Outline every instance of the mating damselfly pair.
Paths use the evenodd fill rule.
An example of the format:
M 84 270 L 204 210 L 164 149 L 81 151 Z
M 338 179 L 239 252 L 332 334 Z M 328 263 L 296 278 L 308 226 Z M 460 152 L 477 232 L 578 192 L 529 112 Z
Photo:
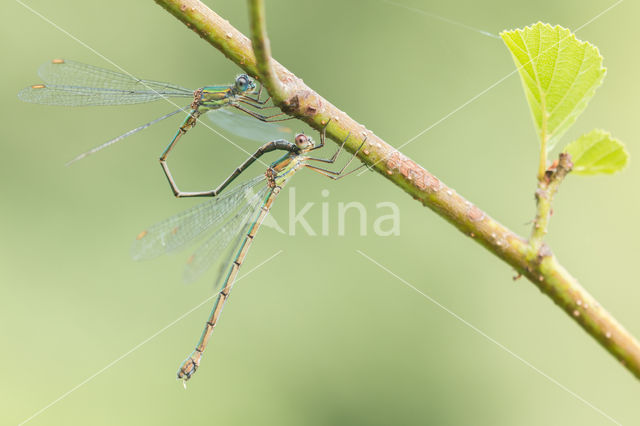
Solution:
M 239 75 L 232 86 L 208 86 L 192 91 L 173 84 L 138 79 L 129 75 L 71 61 L 55 60 L 39 68 L 39 74 L 46 84 L 33 85 L 20 92 L 19 97 L 24 101 L 53 105 L 117 105 L 150 102 L 170 97 L 193 97 L 191 105 L 172 112 L 109 141 L 77 157 L 73 161 L 83 158 L 161 120 L 183 111 L 188 115 L 159 159 L 174 194 L 178 197 L 212 197 L 212 199 L 165 220 L 140 233 L 133 244 L 132 253 L 135 260 L 153 258 L 161 254 L 172 252 L 209 233 L 187 262 L 184 280 L 192 281 L 203 273 L 225 252 L 228 256 L 224 264 L 230 265 L 227 275 L 219 281 L 219 291 L 201 337 L 194 351 L 181 365 L 177 377 L 186 381 L 194 374 L 231 290 L 240 267 L 259 228 L 280 191 L 297 171 L 307 168 L 335 180 L 348 175 L 355 171 L 345 172 L 364 144 L 364 139 L 347 164 L 336 172 L 309 164 L 314 161 L 333 165 L 349 138 L 349 134 L 331 158 L 313 158 L 310 153 L 324 146 L 327 123 L 320 134 L 320 143 L 316 145 L 311 138 L 301 133 L 294 136 L 294 144 L 280 138 L 289 131 L 271 122 L 281 120 L 282 113 L 267 116 L 255 111 L 270 108 L 267 104 L 269 99 L 260 100 L 261 89 L 254 94 L 255 84 L 247 75 Z M 276 139 L 264 144 L 239 166 L 219 185 L 213 189 L 195 192 L 181 192 L 172 176 L 166 161 L 167 156 L 178 141 L 196 122 L 201 113 L 214 111 L 213 121 L 227 130 L 244 137 L 263 140 Z M 221 194 L 233 181 L 261 156 L 272 151 L 285 151 L 284 155 L 269 166 L 265 173 Z M 224 107 L 232 107 L 243 114 L 227 112 Z

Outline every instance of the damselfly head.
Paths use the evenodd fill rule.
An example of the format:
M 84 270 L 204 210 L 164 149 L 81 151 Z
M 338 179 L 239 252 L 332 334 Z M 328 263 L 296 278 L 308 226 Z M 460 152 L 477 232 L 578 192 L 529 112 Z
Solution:
M 236 78 L 235 83 L 235 88 L 237 92 L 242 93 L 255 89 L 256 85 L 250 78 L 247 74 L 241 74 Z
M 303 133 L 300 133 L 296 135 L 294 140 L 297 147 L 302 150 L 306 149 L 311 148 L 314 146 L 313 140 L 309 137 L 307 136 Z

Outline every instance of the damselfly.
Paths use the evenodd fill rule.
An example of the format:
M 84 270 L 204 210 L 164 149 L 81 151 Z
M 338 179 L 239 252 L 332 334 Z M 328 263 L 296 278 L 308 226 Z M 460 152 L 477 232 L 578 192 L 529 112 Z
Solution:
M 220 290 L 195 351 L 182 363 L 177 374 L 179 379 L 188 380 L 199 366 L 203 353 L 220 316 L 224 304 L 228 297 L 239 269 L 259 228 L 280 191 L 296 172 L 303 168 L 308 168 L 335 180 L 339 179 L 359 169 L 343 173 L 363 146 L 364 141 L 341 170 L 333 171 L 310 165 L 310 161 L 334 163 L 348 139 L 348 135 L 333 156 L 327 159 L 308 156 L 311 152 L 324 147 L 326 125 L 320 135 L 320 143 L 316 146 L 311 138 L 301 134 L 295 135 L 295 144 L 282 140 L 276 140 L 265 144 L 239 166 L 215 189 L 199 192 L 181 192 L 170 177 L 170 183 L 175 193 L 184 196 L 210 196 L 214 198 L 153 226 L 138 235 L 132 248 L 133 259 L 147 259 L 178 249 L 207 231 L 212 231 L 211 235 L 205 240 L 188 260 L 185 271 L 185 280 L 191 281 L 208 269 L 213 262 L 229 247 L 230 267 L 226 276 L 220 283 Z M 255 178 L 218 197 L 224 189 L 262 155 L 275 150 L 287 151 L 285 155 L 270 165 L 264 175 Z
M 171 98 L 190 98 L 192 103 L 140 126 L 79 155 L 68 163 L 72 163 L 115 143 L 162 120 L 184 111 L 187 116 L 169 145 L 173 147 L 180 137 L 193 127 L 203 113 L 216 111 L 212 116 L 212 121 L 224 129 L 243 137 L 261 140 L 272 137 L 279 138 L 291 131 L 276 124 L 261 124 L 256 119 L 265 123 L 282 121 L 290 118 L 281 112 L 271 115 L 263 115 L 258 111 L 275 107 L 267 105 L 270 98 L 260 99 L 262 87 L 256 92 L 256 84 L 247 74 L 240 74 L 232 85 L 207 86 L 194 90 L 189 89 L 170 83 L 139 79 L 127 74 L 105 69 L 68 60 L 56 59 L 42 65 L 37 72 L 45 83 L 30 86 L 19 92 L 18 97 L 23 101 L 48 105 L 76 106 L 118 105 L 144 103 Z M 248 115 L 231 114 L 226 107 L 231 107 Z M 162 155 L 161 161 L 166 160 L 170 147 Z

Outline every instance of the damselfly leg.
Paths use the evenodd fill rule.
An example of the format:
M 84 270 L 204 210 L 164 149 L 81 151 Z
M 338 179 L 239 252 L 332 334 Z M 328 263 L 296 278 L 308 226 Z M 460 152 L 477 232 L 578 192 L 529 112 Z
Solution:
M 360 169 L 366 165 L 364 163 L 358 167 L 346 173 L 344 171 L 351 163 L 355 159 L 367 140 L 366 136 L 358 148 L 353 154 L 348 162 L 338 171 L 333 171 L 306 164 L 305 163 L 305 167 L 317 172 L 325 176 L 334 180 L 338 180 L 351 174 Z M 335 162 L 335 160 L 338 154 L 342 149 L 347 139 L 345 139 L 340 147 L 334 156 L 329 159 L 324 159 L 308 158 L 308 160 L 321 161 L 319 162 L 331 163 Z
M 286 113 L 282 112 L 275 114 L 269 116 L 260 114 L 245 107 L 237 104 L 233 106 L 239 110 L 244 112 L 249 115 L 259 120 L 260 121 L 268 123 L 275 122 L 287 121 L 288 120 L 293 119 L 293 117 L 286 116 Z M 286 118 L 277 119 L 273 119 L 284 115 Z
M 311 157 L 307 157 L 308 161 L 309 160 L 317 161 L 327 163 L 334 163 L 350 136 L 350 132 L 349 132 L 337 151 L 335 152 L 333 156 L 328 159 L 324 159 Z M 329 124 L 331 120 L 329 120 L 320 133 L 320 143 L 310 150 L 315 150 L 324 147 L 325 143 L 326 133 L 326 129 Z

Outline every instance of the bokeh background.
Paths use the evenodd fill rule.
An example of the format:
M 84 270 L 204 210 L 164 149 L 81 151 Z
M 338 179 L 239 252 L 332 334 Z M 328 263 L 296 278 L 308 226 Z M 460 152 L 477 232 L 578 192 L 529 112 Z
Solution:
M 295 177 L 296 204 L 314 203 L 306 218 L 317 230 L 322 220 L 321 202 L 328 203 L 330 231 L 328 236 L 308 236 L 301 227 L 294 237 L 263 227 L 242 270 L 247 273 L 282 249 L 282 253 L 238 282 L 202 365 L 186 392 L 175 378 L 177 367 L 195 344 L 209 310 L 208 303 L 156 334 L 211 295 L 215 270 L 191 286 L 181 283 L 181 269 L 189 251 L 140 264 L 129 259 L 129 246 L 134 236 L 145 227 L 198 202 L 173 199 L 156 159 L 179 124 L 177 116 L 68 168 L 63 164 L 77 154 L 171 110 L 165 103 L 119 107 L 69 108 L 22 104 L 15 95 L 22 87 L 39 82 L 38 65 L 58 56 L 113 69 L 88 46 L 139 77 L 174 82 L 189 87 L 230 82 L 240 70 L 153 2 L 94 2 L 27 0 L 28 5 L 79 40 L 75 40 L 15 1 L 5 2 L 0 30 L 2 66 L 0 83 L 2 231 L 0 250 L 0 376 L 0 424 L 18 424 L 57 400 L 28 425 L 335 424 L 602 425 L 611 421 L 357 253 L 362 251 L 622 424 L 640 424 L 639 382 L 528 281 L 512 281 L 513 270 L 375 173 L 333 182 L 309 172 Z M 510 55 L 501 40 L 382 1 L 273 1 L 268 2 L 269 30 L 275 57 L 314 89 L 397 147 L 515 69 Z M 640 292 L 637 275 L 640 233 L 637 228 L 639 170 L 635 165 L 638 128 L 640 60 L 634 49 L 640 38 L 638 2 L 625 1 L 577 32 L 579 38 L 598 45 L 609 71 L 605 82 L 564 142 L 596 127 L 607 129 L 629 146 L 632 166 L 619 176 L 587 178 L 569 177 L 556 199 L 549 241 L 564 265 L 635 335 L 640 335 Z M 514 75 L 403 148 L 404 152 L 519 234 L 527 236 L 533 216 L 537 142 L 518 76 Z M 494 34 L 541 20 L 576 30 L 613 4 L 614 0 L 464 1 L 396 1 Z M 210 188 L 246 155 L 199 125 L 177 150 L 171 161 L 183 189 Z M 378 202 L 396 202 L 401 213 L 401 236 L 380 237 L 371 232 Z M 368 209 L 367 236 L 360 236 L 356 214 L 350 216 L 344 237 L 337 233 L 338 202 L 360 201 Z M 239 29 L 248 34 L 246 2 L 232 0 L 207 3 Z M 286 190 L 271 212 L 277 222 L 287 224 L 289 202 Z M 258 142 L 234 139 L 250 151 Z

